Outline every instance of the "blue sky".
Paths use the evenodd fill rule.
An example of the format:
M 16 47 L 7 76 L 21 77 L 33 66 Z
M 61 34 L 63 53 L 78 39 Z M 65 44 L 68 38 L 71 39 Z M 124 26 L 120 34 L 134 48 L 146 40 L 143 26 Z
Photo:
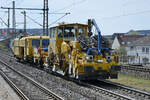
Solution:
M 74 22 L 86 23 L 88 18 L 95 18 L 101 30 L 103 35 L 113 34 L 113 33 L 117 32 L 121 33 L 123 32 L 127 32 L 132 29 L 135 30 L 145 30 L 150 29 L 150 8 L 149 3 L 150 5 L 150 0 L 49 0 L 49 7 L 50 11 L 48 12 L 70 12 L 71 14 L 65 17 L 60 20 L 55 24 L 51 25 L 53 26 L 56 25 L 60 22 L 65 22 L 69 23 Z M 16 2 L 16 7 L 27 7 L 42 8 L 43 6 L 43 0 L 15 0 Z M 37 13 L 41 13 L 41 11 L 27 11 L 28 16 L 32 17 L 34 19 L 40 23 L 42 24 L 42 15 L 41 15 Z M 12 0 L 0 0 L 0 6 L 12 6 Z M 64 15 L 49 15 L 49 24 L 50 24 L 59 18 Z M 40 28 L 41 27 L 28 19 L 27 23 L 28 21 L 27 28 L 36 28 L 36 27 Z M 22 11 L 16 11 L 17 23 L 19 23 L 23 22 L 23 16 L 19 13 Z M 2 12 L 5 10 L 0 10 L 0 17 L 2 17 L 6 22 L 7 20 L 7 13 Z M 23 28 L 23 24 L 18 24 L 17 28 Z M 0 28 L 5 27 L 3 24 L 0 24 Z

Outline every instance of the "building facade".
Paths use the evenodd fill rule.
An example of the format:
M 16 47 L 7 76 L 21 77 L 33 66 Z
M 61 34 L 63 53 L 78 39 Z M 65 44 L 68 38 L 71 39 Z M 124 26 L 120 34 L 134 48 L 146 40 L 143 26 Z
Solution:
M 146 36 L 144 37 L 139 39 L 130 44 L 127 48 L 127 53 L 129 60 L 129 64 L 149 64 L 150 62 L 150 36 Z
M 148 46 L 143 44 L 138 45 L 142 38 L 143 40 L 143 38 L 148 36 L 143 35 L 130 35 L 124 34 L 122 35 L 117 35 L 114 40 L 112 45 L 112 49 L 116 50 L 120 53 L 119 56 L 120 56 L 119 59 L 120 63 L 128 63 L 132 64 L 143 63 L 143 62 L 146 63 L 148 62 L 148 59 L 147 59 L 149 55 L 147 55 L 148 49 L 147 50 Z M 145 48 L 145 52 L 144 50 Z M 140 41 L 137 41 L 138 40 Z M 134 45 L 135 44 L 137 45 Z M 142 50 L 144 51 L 141 51 Z

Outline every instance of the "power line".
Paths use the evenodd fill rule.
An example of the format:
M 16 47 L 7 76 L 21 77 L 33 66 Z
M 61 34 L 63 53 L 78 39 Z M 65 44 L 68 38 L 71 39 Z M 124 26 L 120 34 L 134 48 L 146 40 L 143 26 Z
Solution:
M 5 24 L 5 26 L 9 27 L 8 26 L 7 23 L 0 17 L 1 22 Z
M 53 12 L 51 13 L 57 12 L 68 9 L 74 6 L 82 3 L 88 0 L 79 0 L 81 1 L 74 2 L 64 7 Z
M 54 15 L 59 14 L 70 14 L 70 12 L 66 13 L 47 13 L 50 14 L 56 14 Z M 34 14 L 44 14 L 42 13 L 31 13 Z
M 44 26 L 32 18 L 30 16 L 26 15 L 26 17 L 32 21 L 40 26 L 42 26 L 42 27 Z M 23 13 L 22 12 L 22 14 L 23 14 Z
M 70 14 L 69 12 L 68 14 L 66 14 L 56 20 L 49 25 L 49 27 L 54 24 L 58 21 L 63 18 L 67 15 Z
M 35 8 L 16 8 L 14 9 L 21 10 L 43 10 L 45 9 Z M 1 7 L 1 9 L 12 9 L 14 8 L 8 7 Z
M 13 15 L 15 15 L 14 12 L 16 9 L 19 10 L 42 10 L 43 12 L 43 26 L 42 24 L 43 28 L 43 33 L 44 35 L 48 35 L 48 13 L 49 9 L 48 4 L 48 0 L 43 0 L 44 2 L 43 1 L 44 5 L 43 9 L 37 8 L 18 8 L 12 7 L 14 8 L 8 7 L 0 7 L 3 9 L 13 9 Z M 34 21 L 35 23 L 40 24 L 38 22 Z M 14 4 L 14 1 L 13 2 Z M 30 17 L 30 19 L 31 19 L 31 18 Z
M 103 20 L 106 19 L 113 19 L 122 17 L 135 15 L 146 13 L 150 13 L 150 10 L 144 10 L 146 11 L 137 12 L 124 14 L 115 16 L 110 17 L 106 17 L 102 18 Z
M 139 1 L 139 0 L 134 0 L 132 1 L 130 0 L 126 2 L 121 6 L 125 6 L 132 5 L 140 2 Z M 141 0 L 142 1 L 144 0 Z

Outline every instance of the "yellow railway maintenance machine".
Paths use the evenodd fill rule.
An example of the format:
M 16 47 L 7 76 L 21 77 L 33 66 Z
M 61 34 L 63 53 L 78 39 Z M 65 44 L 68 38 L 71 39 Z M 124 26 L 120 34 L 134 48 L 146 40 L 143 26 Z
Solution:
M 120 68 L 118 61 L 118 55 L 111 55 L 110 49 L 108 48 L 102 48 L 102 37 L 99 29 L 94 19 L 93 20 L 89 20 L 89 24 L 88 25 L 84 24 L 76 24 L 78 23 L 72 24 L 65 24 L 59 25 L 55 27 L 50 28 L 50 40 L 49 53 L 49 57 L 48 62 L 50 70 L 53 72 L 59 73 L 63 75 L 68 77 L 72 77 L 81 80 L 105 79 L 112 78 L 117 78 L 118 72 Z M 88 41 L 92 41 L 92 37 L 95 35 L 91 35 L 91 26 L 95 26 L 98 34 L 96 37 L 97 37 L 96 43 L 90 42 Z M 96 47 L 93 46 L 97 43 Z
M 16 38 L 14 41 L 14 45 L 13 49 L 14 55 L 18 60 L 21 60 L 28 61 L 28 62 L 40 64 L 42 67 L 43 65 L 46 61 L 46 57 L 48 57 L 48 50 L 49 40 L 49 36 L 21 36 L 20 38 Z

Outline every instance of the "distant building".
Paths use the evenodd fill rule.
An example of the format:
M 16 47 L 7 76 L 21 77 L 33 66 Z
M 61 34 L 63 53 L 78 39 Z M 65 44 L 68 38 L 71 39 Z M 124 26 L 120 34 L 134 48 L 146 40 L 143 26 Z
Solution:
M 150 34 L 150 30 L 131 30 L 128 32 L 126 33 L 131 35 L 132 34 L 133 34 L 136 35 L 134 34 L 139 35 L 137 34 L 142 35 L 149 35 Z
M 126 47 L 131 43 L 136 40 L 145 36 L 146 35 L 132 35 L 122 34 L 118 34 L 120 35 L 116 35 L 114 40 L 112 44 L 112 49 L 118 49 L 122 46 Z
M 129 45 L 128 46 L 127 54 L 129 58 L 129 63 L 132 64 L 145 64 L 150 63 L 150 36 L 148 36 L 150 35 L 146 36 L 135 41 L 134 41 Z
M 145 36 L 146 35 L 133 35 L 123 34 L 119 34 L 118 36 L 117 34 L 112 44 L 112 49 L 116 50 L 118 52 L 119 56 L 119 62 L 122 63 L 128 63 L 129 62 L 128 57 L 128 53 L 127 52 L 129 51 L 128 44 L 129 46 L 132 42 L 137 40 Z

